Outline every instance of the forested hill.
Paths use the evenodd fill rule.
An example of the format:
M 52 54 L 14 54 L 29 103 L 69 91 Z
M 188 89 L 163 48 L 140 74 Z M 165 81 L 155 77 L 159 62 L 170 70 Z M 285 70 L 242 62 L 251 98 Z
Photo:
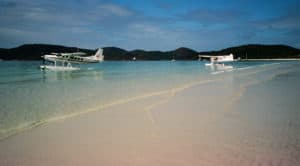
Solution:
M 47 54 L 54 52 L 58 53 L 63 52 L 79 52 L 77 51 L 85 52 L 90 54 L 94 52 L 93 50 L 83 49 L 79 49 L 75 47 L 69 47 L 56 45 L 40 44 L 26 44 L 15 48 L 7 49 L 0 49 L 0 59 L 5 60 L 38 60 L 42 59 L 41 56 Z
M 115 47 L 104 47 L 104 56 L 105 60 L 130 60 L 134 59 L 139 60 L 173 60 L 171 59 L 180 60 L 197 60 L 199 54 L 204 55 L 220 55 L 233 53 L 235 58 L 248 59 L 275 59 L 296 58 L 300 58 L 300 50 L 289 46 L 281 45 L 262 45 L 253 44 L 249 45 L 245 45 L 234 47 L 232 47 L 216 51 L 212 51 L 198 52 L 194 50 L 188 48 L 182 47 L 175 50 L 169 51 L 151 51 L 139 50 L 127 51 L 127 50 Z M 27 44 L 14 48 L 8 49 L 0 48 L 0 59 L 5 60 L 41 60 L 41 55 L 48 54 L 54 52 L 85 52 L 90 55 L 95 53 L 96 49 L 94 50 L 81 48 L 61 46 L 59 45 L 37 44 Z

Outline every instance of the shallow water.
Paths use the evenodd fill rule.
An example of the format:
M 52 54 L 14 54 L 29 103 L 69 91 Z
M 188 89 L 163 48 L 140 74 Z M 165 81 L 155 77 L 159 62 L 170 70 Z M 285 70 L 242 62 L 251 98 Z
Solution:
M 133 100 L 163 91 L 188 86 L 194 83 L 214 79 L 218 79 L 221 75 L 231 73 L 238 73 L 259 66 L 282 63 L 294 64 L 298 62 L 258 62 L 235 62 L 228 65 L 226 69 L 222 66 L 214 67 L 206 67 L 203 62 L 195 61 L 182 61 L 170 62 L 164 61 L 148 62 L 105 62 L 97 64 L 87 65 L 81 66 L 81 70 L 64 72 L 42 71 L 37 68 L 41 62 L 37 61 L 2 61 L 0 65 L 0 138 L 16 132 L 25 128 L 48 122 L 49 120 L 89 110 L 97 109 L 106 107 L 120 103 Z
M 291 65 L 289 66 L 282 66 L 279 71 L 275 71 L 271 74 L 264 73 L 256 84 L 249 86 L 240 100 L 238 100 L 232 110 L 223 121 L 221 126 L 226 126 L 220 130 L 227 130 L 227 134 L 223 134 L 231 141 L 225 141 L 229 146 L 224 150 L 226 151 L 234 146 L 232 152 L 237 154 L 236 159 L 233 165 L 238 165 L 238 161 L 243 165 L 278 165 L 291 166 L 299 164 L 300 148 L 300 127 L 299 123 L 300 119 L 300 110 L 298 104 L 300 96 L 300 91 L 298 90 L 300 83 L 300 70 L 299 65 Z
M 0 112 L 2 135 L 4 137 L 44 123 L 48 124 L 0 141 L 0 165 L 125 165 L 216 165 L 237 166 L 243 165 L 252 166 L 298 166 L 300 153 L 300 123 L 299 99 L 300 71 L 299 62 L 270 62 L 235 62 L 230 66 L 221 66 L 207 67 L 201 62 L 109 62 L 88 66 L 83 66 L 82 70 L 71 72 L 45 72 L 35 69 L 39 62 L 6 62 L 1 65 L 1 94 L 1 107 Z

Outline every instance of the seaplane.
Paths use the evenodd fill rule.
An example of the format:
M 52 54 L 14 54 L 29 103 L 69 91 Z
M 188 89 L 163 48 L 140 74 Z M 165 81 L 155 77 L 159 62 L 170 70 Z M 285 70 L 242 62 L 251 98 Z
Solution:
M 233 54 L 228 54 L 230 55 L 199 55 L 199 59 L 202 60 L 207 60 L 211 63 L 207 63 L 204 65 L 209 66 L 221 64 L 225 65 L 224 64 L 224 63 L 231 62 L 235 61 L 234 60 Z
M 233 54 L 228 54 L 230 55 L 199 55 L 199 60 L 207 60 L 211 63 L 205 63 L 205 66 L 209 66 L 210 67 L 212 71 L 217 71 L 217 73 L 227 71 L 229 71 L 233 69 L 233 66 L 229 64 L 228 66 L 228 62 L 233 62 L 234 60 Z
M 82 52 L 66 53 L 55 53 L 47 54 L 42 56 L 43 60 L 43 65 L 40 66 L 40 69 L 45 70 L 54 70 L 58 71 L 73 70 L 78 70 L 81 68 L 77 67 L 72 67 L 72 63 L 76 64 L 91 63 L 98 63 L 104 60 L 103 49 L 99 48 L 97 51 L 94 55 L 90 56 L 87 56 L 86 53 Z M 49 62 L 53 64 L 51 65 L 47 65 L 46 62 Z

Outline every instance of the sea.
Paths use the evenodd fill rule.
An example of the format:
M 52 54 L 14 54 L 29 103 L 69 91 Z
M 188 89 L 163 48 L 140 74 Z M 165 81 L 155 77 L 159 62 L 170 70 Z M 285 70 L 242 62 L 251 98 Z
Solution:
M 100 63 L 80 65 L 81 70 L 73 71 L 48 71 L 40 70 L 41 61 L 0 61 L 0 139 L 4 139 L 21 131 L 45 124 L 49 123 L 56 120 L 77 116 L 84 113 L 94 111 L 100 111 L 116 105 L 160 94 L 161 92 L 191 85 L 195 83 L 208 80 L 219 79 L 224 75 L 233 75 L 254 69 L 259 70 L 263 70 L 269 66 L 277 66 L 277 70 L 298 66 L 300 65 L 299 61 L 241 61 L 229 63 L 224 65 L 210 66 L 206 66 L 204 61 L 105 61 Z M 288 100 L 289 96 L 283 96 Z

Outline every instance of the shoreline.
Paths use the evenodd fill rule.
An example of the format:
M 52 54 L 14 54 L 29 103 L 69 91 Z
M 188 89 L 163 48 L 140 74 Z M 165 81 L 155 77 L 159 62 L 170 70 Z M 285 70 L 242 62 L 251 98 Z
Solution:
M 31 130 L 43 125 L 47 125 L 50 123 L 75 117 L 94 112 L 102 111 L 106 109 L 124 104 L 135 102 L 137 102 L 141 100 L 153 97 L 158 97 L 164 95 L 175 95 L 175 94 L 190 88 L 204 84 L 216 82 L 221 81 L 222 77 L 218 78 L 218 76 L 212 76 L 214 77 L 207 80 L 196 80 L 192 82 L 168 89 L 141 94 L 137 96 L 132 96 L 128 98 L 124 99 L 118 99 L 118 100 L 103 104 L 90 108 L 86 110 L 76 112 L 55 117 L 51 117 L 47 119 L 42 119 L 38 121 L 35 121 L 24 124 L 20 124 L 19 126 L 5 130 L 1 131 L 2 132 L 0 136 L 0 141 L 4 140 L 26 131 Z M 268 65 L 262 65 L 257 66 L 255 67 L 259 68 L 267 66 L 279 65 L 277 64 L 266 64 Z M 220 71 L 222 72 L 213 72 L 211 73 L 212 75 L 223 74 L 226 72 L 224 71 Z M 241 70 L 248 70 L 252 68 L 247 67 L 245 68 L 239 68 L 235 71 Z M 235 70 L 229 70 L 228 72 L 234 71 Z
M 21 133 L 0 141 L 0 165 L 28 165 L 32 166 L 45 165 L 56 165 L 60 166 L 77 165 L 142 165 L 209 165 L 222 165 L 226 166 L 251 165 L 264 165 L 269 163 L 291 165 L 289 151 L 279 151 L 281 146 L 285 146 L 293 136 L 295 129 L 291 130 L 282 125 L 279 134 L 276 128 L 266 124 L 286 124 L 289 119 L 278 118 L 280 114 L 272 112 L 274 103 L 281 98 L 267 100 L 268 104 L 260 103 L 273 96 L 272 87 L 266 88 L 273 83 L 279 93 L 283 85 L 276 83 L 287 77 L 294 78 L 293 72 L 298 71 L 293 68 L 281 68 L 281 64 L 243 70 L 235 73 L 226 73 L 216 77 L 217 81 L 205 83 L 192 83 L 158 95 L 152 95 L 136 100 L 121 103 L 106 108 L 102 111 L 95 111 L 64 119 L 60 119 Z M 278 135 L 282 132 L 290 137 L 281 140 Z M 291 112 L 291 117 L 296 118 L 296 112 Z M 256 110 L 252 111 L 254 103 Z M 292 89 L 292 85 L 285 87 Z M 273 120 L 271 116 L 277 117 Z
M 300 58 L 288 58 L 284 59 L 278 58 L 280 59 L 241 59 L 237 61 L 300 61 Z
M 271 59 L 267 59 L 261 58 L 263 59 L 233 59 L 236 61 L 300 61 L 300 58 L 283 58 Z M 147 62 L 155 62 L 166 61 L 170 61 L 170 59 L 151 60 L 146 60 L 146 59 L 144 60 L 138 60 L 134 61 L 130 60 L 105 60 L 105 62 L 138 62 L 142 61 Z M 8 60 L 0 59 L 0 62 L 5 62 L 22 61 L 20 62 L 27 61 L 32 61 L 41 62 L 42 60 L 43 59 L 36 60 L 38 59 L 34 60 L 28 59 L 30 60 L 18 59 L 12 59 Z M 201 61 L 198 59 L 193 59 L 195 60 L 190 59 L 186 60 L 177 59 L 175 60 L 180 62 L 197 61 Z

